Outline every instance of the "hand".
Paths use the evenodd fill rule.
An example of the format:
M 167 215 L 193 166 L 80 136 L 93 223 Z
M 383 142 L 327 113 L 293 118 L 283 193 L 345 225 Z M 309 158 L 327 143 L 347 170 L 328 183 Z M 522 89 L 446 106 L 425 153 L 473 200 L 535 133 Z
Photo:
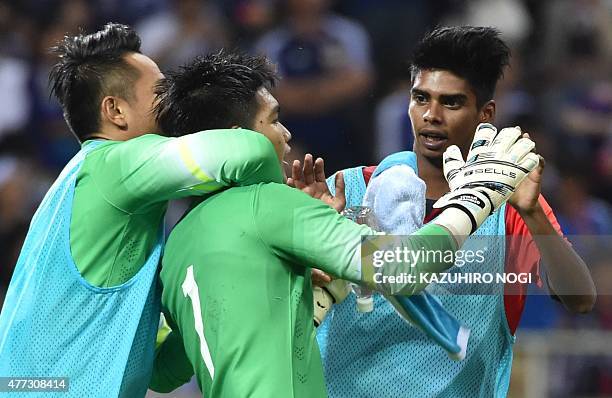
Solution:
M 510 198 L 526 175 L 539 165 L 539 156 L 532 152 L 536 145 L 528 138 L 523 136 L 519 127 L 505 128 L 498 133 L 496 128 L 491 124 L 483 123 L 478 126 L 466 162 L 457 146 L 450 146 L 443 155 L 443 170 L 451 191 L 442 197 L 434 204 L 434 208 L 451 209 L 445 217 L 438 217 L 438 222 L 456 235 L 460 230 L 464 232 L 464 222 L 466 215 L 471 224 L 470 235 L 478 228 L 486 218 Z M 456 213 L 459 211 L 465 214 Z
M 312 284 L 319 287 L 323 287 L 332 281 L 332 277 L 326 273 L 318 269 L 313 268 L 311 271 Z
M 545 159 L 541 156 L 539 156 L 539 163 L 538 167 L 529 173 L 527 176 L 517 187 L 514 194 L 510 197 L 509 202 L 520 214 L 527 214 L 531 213 L 537 209 L 539 205 L 538 201 L 541 191 L 542 176 L 545 165 Z M 529 136 L 526 132 L 523 136 L 525 138 L 529 138 Z
M 349 283 L 346 280 L 336 279 L 322 287 L 315 286 L 313 289 L 313 317 L 315 327 L 318 327 L 323 321 L 325 317 L 331 308 L 332 305 L 340 303 L 347 297 L 351 290 Z
M 317 158 L 313 166 L 313 158 L 311 154 L 305 154 L 303 169 L 299 160 L 295 160 L 292 165 L 292 176 L 287 179 L 287 184 L 304 192 L 314 198 L 322 201 L 332 207 L 339 212 L 343 210 L 346 204 L 344 180 L 341 172 L 336 174 L 335 182 L 336 196 L 332 195 L 327 185 L 324 169 L 324 162 L 322 158 Z

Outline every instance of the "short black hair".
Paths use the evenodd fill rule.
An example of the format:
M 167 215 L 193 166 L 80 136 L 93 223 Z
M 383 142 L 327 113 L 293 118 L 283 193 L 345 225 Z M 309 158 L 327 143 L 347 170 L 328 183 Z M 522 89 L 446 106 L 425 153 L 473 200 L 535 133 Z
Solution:
M 411 64 L 411 78 L 413 83 L 419 71 L 436 69 L 449 71 L 458 76 L 468 81 L 476 94 L 477 106 L 480 107 L 493 98 L 497 82 L 503 75 L 504 68 L 509 65 L 510 51 L 508 47 L 500 37 L 500 33 L 496 28 L 486 27 L 458 26 L 460 27 L 444 27 L 436 28 L 425 36 L 416 46 Z
M 124 55 L 131 52 L 140 53 L 141 40 L 137 33 L 128 26 L 115 23 L 107 23 L 101 31 L 86 35 L 66 36 L 50 51 L 59 57 L 59 61 L 52 67 L 49 76 L 50 92 L 57 97 L 63 109 L 65 119 L 72 132 L 81 141 L 99 130 L 100 126 L 99 112 L 101 100 L 109 94 L 130 100 L 133 96 L 133 84 L 140 76 L 139 72 L 123 59 Z
M 256 94 L 261 87 L 269 88 L 273 87 L 278 77 L 274 68 L 267 58 L 260 56 L 252 56 L 236 52 L 219 51 L 196 59 L 175 71 L 166 73 L 166 77 L 158 82 L 156 90 L 158 101 L 155 110 L 158 122 L 165 135 L 178 136 L 211 129 L 228 128 L 236 125 L 251 129 L 258 109 Z

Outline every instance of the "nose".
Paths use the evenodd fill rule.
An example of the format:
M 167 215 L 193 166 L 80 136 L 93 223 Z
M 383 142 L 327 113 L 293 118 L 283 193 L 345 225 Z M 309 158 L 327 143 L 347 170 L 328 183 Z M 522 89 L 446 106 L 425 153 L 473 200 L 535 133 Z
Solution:
M 435 102 L 431 102 L 428 107 L 423 116 L 424 121 L 431 124 L 439 124 L 441 121 L 441 109 L 439 105 Z
M 285 137 L 285 141 L 288 142 L 292 139 L 292 136 L 289 130 L 283 125 L 282 125 L 284 137 Z

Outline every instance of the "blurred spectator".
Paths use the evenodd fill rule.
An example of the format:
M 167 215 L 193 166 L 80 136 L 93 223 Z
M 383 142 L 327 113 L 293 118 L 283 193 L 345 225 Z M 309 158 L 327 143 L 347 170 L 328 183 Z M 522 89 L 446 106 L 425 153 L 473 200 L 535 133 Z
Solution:
M 4 296 L 3 291 L 9 282 L 33 213 L 51 183 L 51 179 L 39 170 L 34 159 L 15 154 L 2 154 L 0 158 L 0 307 Z
M 132 25 L 138 22 L 144 18 L 156 13 L 163 11 L 169 2 L 173 2 L 175 0 L 100 0 L 94 1 L 90 0 L 90 6 L 95 9 L 95 27 L 102 26 L 110 21 Z
M 607 254 L 605 257 L 600 255 L 600 259 L 593 264 L 593 276 L 599 296 L 594 309 L 594 315 L 597 319 L 597 327 L 608 331 L 612 331 L 612 255 L 612 251 L 610 247 L 602 251 Z
M 271 27 L 274 22 L 275 14 L 275 0 L 230 0 L 223 3 L 225 11 L 234 26 L 234 39 L 236 46 L 245 51 L 251 52 L 255 44 L 264 33 Z
M 359 24 L 329 12 L 329 0 L 287 0 L 286 5 L 286 15 L 281 27 L 264 36 L 256 47 L 258 52 L 264 53 L 277 64 L 282 78 L 276 90 L 277 97 L 282 105 L 282 121 L 293 134 L 293 140 L 317 156 L 324 157 L 330 171 L 364 161 L 363 148 L 367 143 L 364 136 L 369 127 L 362 108 L 358 102 L 364 98 L 372 82 L 372 75 L 368 34 Z
M 184 64 L 191 59 L 227 45 L 227 38 L 225 22 L 220 11 L 213 2 L 197 0 L 175 0 L 169 9 L 146 18 L 135 27 L 142 40 L 142 52 L 157 62 L 162 69 L 172 69 Z
M 520 0 L 473 0 L 465 2 L 463 9 L 450 17 L 446 20 L 446 24 L 482 26 L 490 26 L 499 29 L 505 42 L 512 48 L 516 48 L 526 39 L 530 32 L 532 23 L 529 13 L 524 1 Z
M 601 182 L 596 190 L 608 203 L 612 203 L 612 126 L 611 126 L 608 134 L 608 138 L 602 148 L 596 161 L 596 168 L 597 172 L 602 178 Z
M 399 82 L 395 90 L 381 100 L 377 105 L 375 113 L 375 137 L 376 141 L 375 150 L 375 160 L 380 161 L 386 156 L 394 152 L 412 150 L 414 139 L 410 119 L 408 115 L 408 108 L 410 100 L 410 80 Z
M 20 129 L 25 125 L 30 109 L 27 87 L 28 70 L 29 66 L 25 60 L 18 56 L 24 56 L 25 39 L 15 24 L 19 19 L 14 10 L 4 3 L 0 3 L 0 93 L 10 93 L 10 101 L 3 101 L 0 111 L 0 138 L 5 134 Z
M 567 72 L 574 75 L 578 70 L 574 69 L 572 64 L 576 59 L 576 55 L 589 55 L 600 53 L 599 63 L 608 64 L 612 58 L 612 2 L 605 0 L 557 0 L 550 2 L 542 2 L 544 7 L 544 15 L 540 25 L 544 38 L 539 54 L 541 62 L 545 63 L 549 69 Z
M 21 221 L 27 218 L 31 210 L 28 205 L 28 190 L 27 173 L 20 169 L 25 166 L 20 163 L 17 159 L 11 156 L 0 157 L 0 234 L 10 230 Z
M 373 58 L 377 73 L 381 78 L 377 81 L 375 94 L 392 92 L 397 88 L 395 82 L 405 78 L 407 60 L 411 57 L 414 46 L 432 26 L 436 26 L 444 16 L 456 9 L 458 0 L 439 0 L 435 1 L 421 0 L 338 0 L 336 8 L 340 10 L 346 15 L 359 21 L 367 30 L 371 37 Z
M 0 137 L 7 132 L 17 130 L 21 128 L 25 125 L 30 110 L 29 99 L 27 91 L 28 64 L 19 59 L 0 55 L 0 92 L 5 93 L 10 93 L 10 101 L 3 101 L 2 107 L 0 107 Z
M 602 197 L 612 198 L 612 194 L 605 189 L 610 187 L 610 180 L 605 167 L 605 157 L 607 153 L 607 145 L 612 135 L 612 76 L 610 72 L 612 65 L 612 2 L 597 0 L 561 0 L 554 2 L 546 2 L 542 13 L 544 18 L 542 26 L 543 38 L 539 60 L 547 77 L 541 95 L 543 114 L 548 116 L 549 129 L 556 134 L 555 140 L 559 143 L 557 153 L 558 163 L 567 162 L 580 166 L 584 176 L 591 178 L 589 190 Z
M 567 172 L 560 181 L 555 202 L 556 213 L 559 222 L 566 235 L 612 235 L 612 210 L 610 205 L 602 200 L 590 196 L 587 187 L 588 181 L 584 181 L 586 176 Z
M 81 30 L 87 30 L 91 24 L 92 16 L 84 0 L 71 0 L 63 3 L 61 7 L 56 10 L 56 17 L 46 25 L 40 28 L 32 44 L 33 52 L 28 86 L 31 103 L 31 109 L 28 127 L 31 144 L 35 146 L 42 163 L 53 170 L 59 171 L 79 149 L 79 144 L 70 132 L 64 120 L 62 111 L 56 100 L 49 95 L 48 76 L 51 67 L 56 61 L 55 57 L 49 50 L 67 33 L 77 33 Z
M 610 159 L 609 144 L 612 140 L 612 79 L 596 78 L 592 81 L 567 82 L 565 87 L 558 88 L 560 112 L 558 114 L 559 138 L 564 141 L 564 147 L 560 156 L 586 164 L 588 173 L 593 175 L 593 179 L 599 182 L 595 187 L 594 192 L 604 197 L 607 195 L 608 200 L 612 199 L 612 193 L 606 190 L 605 187 L 610 188 L 611 176 L 607 163 Z
M 520 50 L 517 48 L 512 51 L 512 55 L 510 61 L 510 65 L 504 72 L 504 76 L 500 81 L 497 88 L 495 97 L 496 107 L 496 112 L 495 121 L 498 126 L 505 126 L 520 125 L 523 130 L 530 131 L 527 127 L 518 122 L 525 119 L 538 119 L 543 117 L 540 115 L 533 115 L 538 106 L 534 96 L 524 84 L 523 69 L 523 58 Z M 539 126 L 543 121 L 536 120 Z M 538 150 L 540 149 L 538 144 Z
M 591 357 L 566 359 L 567 367 L 565 371 L 566 379 L 558 384 L 566 391 L 568 397 L 583 396 L 610 396 L 612 392 L 612 358 L 603 355 Z M 584 329 L 598 329 L 606 331 L 612 331 L 612 260 L 610 247 L 609 246 L 592 255 L 599 260 L 592 261 L 592 275 L 597 287 L 598 297 L 593 312 L 586 317 L 574 318 L 567 317 L 563 326 Z

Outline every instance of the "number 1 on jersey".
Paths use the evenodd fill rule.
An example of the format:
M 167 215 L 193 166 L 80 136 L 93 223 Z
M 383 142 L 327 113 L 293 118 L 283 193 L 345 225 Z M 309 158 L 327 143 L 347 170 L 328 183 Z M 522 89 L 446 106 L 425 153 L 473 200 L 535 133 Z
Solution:
M 183 293 L 185 297 L 189 296 L 191 300 L 193 311 L 195 324 L 195 328 L 200 340 L 200 347 L 201 355 L 207 368 L 212 380 L 214 377 L 214 367 L 211 356 L 204 334 L 204 328 L 203 324 L 199 291 L 197 284 L 194 277 L 193 269 L 193 265 L 190 265 L 187 270 L 186 277 L 182 285 Z

